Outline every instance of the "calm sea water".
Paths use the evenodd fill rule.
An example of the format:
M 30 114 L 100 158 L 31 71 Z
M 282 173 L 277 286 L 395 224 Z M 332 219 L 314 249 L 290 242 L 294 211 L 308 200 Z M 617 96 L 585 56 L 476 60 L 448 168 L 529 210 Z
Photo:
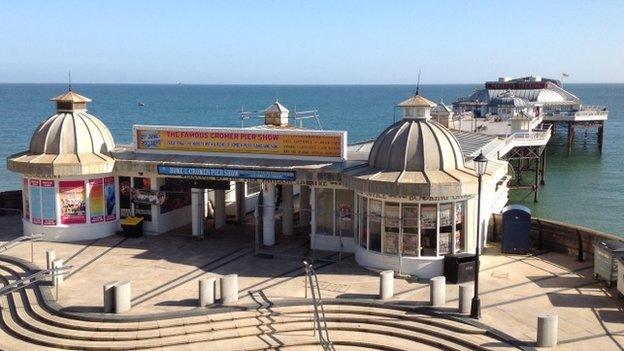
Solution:
M 291 110 L 319 109 L 324 129 L 347 130 L 349 143 L 373 138 L 401 114 L 393 106 L 413 93 L 414 86 L 271 86 L 149 85 L 88 85 L 74 84 L 74 90 L 92 99 L 88 109 L 109 127 L 117 143 L 131 142 L 131 129 L 133 124 L 163 124 L 213 126 L 240 126 L 238 111 L 243 107 L 247 110 L 265 109 L 276 97 Z M 624 84 L 570 84 L 565 87 L 580 97 L 586 105 L 606 105 L 610 111 L 601 155 L 589 136 L 586 145 L 582 134 L 569 157 L 567 153 L 562 136 L 556 136 L 549 147 L 546 184 L 541 190 L 539 203 L 533 204 L 531 195 L 527 189 L 513 192 L 511 202 L 525 204 L 533 209 L 535 215 L 569 222 L 617 234 L 624 235 L 624 181 L 622 177 L 624 142 Z M 5 159 L 9 155 L 26 149 L 31 135 L 35 127 L 55 111 L 49 99 L 65 91 L 67 86 L 51 84 L 0 84 L 0 191 L 20 188 L 18 175 L 7 171 Z M 421 92 L 431 100 L 452 102 L 459 96 L 468 94 L 481 85 L 439 85 L 423 86 Z M 137 102 L 142 102 L 146 105 L 140 108 Z

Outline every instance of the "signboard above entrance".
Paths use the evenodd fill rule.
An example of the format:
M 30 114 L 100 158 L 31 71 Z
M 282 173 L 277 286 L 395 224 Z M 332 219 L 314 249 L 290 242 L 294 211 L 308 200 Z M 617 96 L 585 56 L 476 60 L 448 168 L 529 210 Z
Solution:
M 292 129 L 259 129 L 225 128 L 188 127 L 135 125 L 133 130 L 135 147 L 138 152 L 189 154 L 203 154 L 221 156 L 256 157 L 300 160 L 337 161 L 346 160 L 346 153 L 347 135 L 345 131 L 296 130 Z
M 189 167 L 183 167 L 159 165 L 157 168 L 158 174 L 163 175 L 177 176 L 196 177 L 203 177 L 229 179 L 267 180 L 282 181 L 295 181 L 295 173 L 288 171 L 269 171 L 255 170 L 235 169 L 213 168 Z

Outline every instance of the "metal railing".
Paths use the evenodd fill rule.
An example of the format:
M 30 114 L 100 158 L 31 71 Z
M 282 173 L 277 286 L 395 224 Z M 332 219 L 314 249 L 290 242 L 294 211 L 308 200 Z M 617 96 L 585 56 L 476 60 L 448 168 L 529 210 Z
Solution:
M 43 239 L 44 234 L 32 234 L 30 235 L 26 235 L 18 237 L 0 246 L 0 253 L 5 252 L 13 247 L 25 242 L 31 242 L 31 262 L 35 261 L 34 260 L 34 242 Z
M 24 288 L 44 279 L 50 276 L 54 278 L 59 275 L 64 275 L 68 273 L 74 267 L 70 266 L 65 267 L 51 268 L 50 269 L 42 270 L 16 281 L 10 283 L 0 288 L 0 296 L 6 295 L 18 290 Z M 58 287 L 58 284 L 55 285 Z M 58 289 L 57 294 L 58 296 Z
M 302 111 L 298 111 L 296 110 L 292 111 L 288 117 L 289 121 L 292 125 L 300 128 L 304 128 L 303 121 L 310 119 L 316 123 L 316 128 L 322 131 L 323 127 L 320 120 L 320 116 L 317 109 Z M 256 119 L 260 120 L 265 118 L 264 110 L 252 111 L 246 111 L 243 109 L 240 110 L 239 117 L 242 129 L 245 127 L 245 121 L 253 120 Z
M 321 296 L 320 288 L 318 282 L 318 278 L 312 264 L 311 264 L 306 261 L 302 261 L 306 274 L 305 278 L 309 283 L 314 311 L 314 327 L 315 333 L 318 332 L 319 341 L 322 348 L 327 351 L 336 351 L 330 339 L 325 316 L 324 308 Z

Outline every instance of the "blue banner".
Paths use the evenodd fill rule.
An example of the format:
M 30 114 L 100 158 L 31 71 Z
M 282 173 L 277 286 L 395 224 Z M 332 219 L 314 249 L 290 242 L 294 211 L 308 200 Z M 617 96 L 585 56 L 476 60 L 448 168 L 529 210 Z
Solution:
M 165 175 L 190 176 L 197 177 L 233 178 L 252 179 L 278 180 L 285 181 L 295 181 L 295 172 L 264 171 L 258 170 L 231 169 L 217 168 L 182 167 L 158 165 L 158 174 Z

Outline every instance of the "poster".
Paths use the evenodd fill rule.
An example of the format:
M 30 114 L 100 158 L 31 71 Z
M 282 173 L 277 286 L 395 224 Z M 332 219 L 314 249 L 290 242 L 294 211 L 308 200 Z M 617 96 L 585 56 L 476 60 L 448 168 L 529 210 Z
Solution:
M 384 253 L 391 254 L 397 254 L 398 252 L 399 233 L 387 232 L 384 235 Z
M 91 179 L 88 181 L 89 185 L 89 196 L 90 222 L 95 223 L 104 222 L 104 207 L 103 178 L 98 178 L 96 179 Z
M 452 204 L 441 204 L 440 207 L 440 227 L 447 226 L 451 226 L 452 224 L 452 214 L 453 216 L 452 208 Z
M 86 213 L 85 196 L 84 181 L 80 180 L 75 181 L 59 181 L 59 188 L 61 207 L 61 224 L 73 224 L 86 223 Z
M 125 218 L 132 215 L 131 211 L 132 207 L 131 200 L 131 189 L 132 189 L 130 177 L 119 177 L 120 197 L 120 217 Z
M 442 255 L 451 253 L 452 237 L 452 236 L 450 232 L 441 232 L 440 234 L 439 249 L 439 254 Z
M 31 207 L 31 212 L 30 214 L 32 223 L 40 225 L 42 224 L 41 203 L 41 197 L 40 180 L 34 179 L 30 179 L 29 183 L 30 187 L 30 200 L 32 204 Z
M 345 159 L 346 133 L 341 131 L 332 131 L 250 130 L 215 128 L 135 126 L 135 144 L 138 150 L 161 150 L 215 153 L 285 155 L 296 157 L 301 156 Z
M 415 256 L 418 255 L 418 235 L 414 234 L 404 234 L 403 237 L 403 255 L 411 255 Z
M 24 177 L 22 186 L 23 206 L 24 206 L 23 211 L 23 216 L 25 220 L 30 221 L 30 208 L 29 187 L 29 180 L 25 178 Z
M 56 204 L 55 187 L 54 180 L 40 180 L 41 190 L 42 217 L 42 225 L 57 225 L 56 214 Z
M 115 185 L 115 181 L 114 177 L 104 177 L 104 192 L 106 204 L 106 210 L 105 221 L 111 221 L 116 219 L 116 198 Z
M 421 229 L 436 229 L 437 209 L 437 205 L 421 205 Z

